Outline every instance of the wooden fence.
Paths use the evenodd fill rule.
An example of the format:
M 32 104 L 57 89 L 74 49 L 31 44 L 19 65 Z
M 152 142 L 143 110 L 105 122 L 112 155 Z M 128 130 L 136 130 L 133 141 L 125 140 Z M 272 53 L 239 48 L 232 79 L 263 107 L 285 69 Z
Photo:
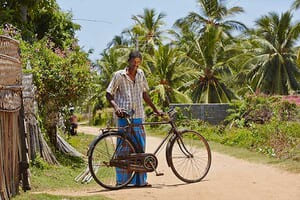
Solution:
M 19 45 L 17 41 L 4 36 L 0 36 L 0 200 L 6 200 L 17 194 L 18 192 L 20 182 L 22 181 L 23 190 L 27 190 L 30 189 L 28 174 L 28 157 L 26 145 L 26 140 L 24 124 L 24 114 L 22 98 L 21 64 L 19 60 Z

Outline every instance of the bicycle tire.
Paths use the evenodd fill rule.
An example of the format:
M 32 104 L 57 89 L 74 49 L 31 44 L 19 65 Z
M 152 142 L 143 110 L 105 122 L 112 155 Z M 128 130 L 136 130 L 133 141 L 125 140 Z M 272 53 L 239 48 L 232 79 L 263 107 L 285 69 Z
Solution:
M 177 177 L 184 182 L 188 183 L 192 183 L 199 182 L 206 176 L 210 168 L 211 164 L 211 151 L 208 143 L 204 137 L 199 133 L 195 131 L 189 130 L 185 130 L 180 133 L 180 136 L 177 136 L 172 139 L 169 149 L 170 153 L 169 161 L 171 169 L 176 176 Z M 203 169 L 200 162 L 196 163 L 197 159 L 199 160 L 200 158 L 197 153 L 203 153 L 203 161 L 201 158 L 201 162 L 205 162 Z M 194 174 L 198 177 L 192 178 L 188 176 Z M 192 168 L 197 171 L 189 172 L 187 171 Z M 183 157 L 183 161 L 175 160 L 180 158 Z M 188 143 L 195 142 L 195 145 L 188 144 Z M 194 166 L 190 166 L 187 164 L 193 164 L 194 162 Z M 180 144 L 183 140 L 184 146 Z M 183 166 L 177 166 L 181 164 Z M 186 152 L 185 148 L 188 150 Z M 191 154 L 187 153 L 190 152 Z
M 123 135 L 117 132 L 108 132 L 95 139 L 91 145 L 89 150 L 88 157 L 88 163 L 90 172 L 95 181 L 100 185 L 105 188 L 113 190 L 120 189 L 126 186 L 133 178 L 136 172 L 127 172 L 130 173 L 129 178 L 122 183 L 117 183 L 116 170 L 120 169 L 113 166 L 107 166 L 111 159 L 113 155 L 117 155 L 116 151 L 118 147 L 122 148 L 126 146 L 127 144 L 130 149 L 128 153 L 136 153 L 136 148 L 132 142 L 127 138 Z M 113 143 L 117 143 L 121 140 L 124 143 L 117 145 Z M 104 151 L 100 150 L 104 147 Z M 113 142 L 111 144 L 108 142 Z M 103 164 L 101 167 L 101 163 Z M 121 149 L 118 150 L 122 151 Z M 99 155 L 102 154 L 104 155 Z

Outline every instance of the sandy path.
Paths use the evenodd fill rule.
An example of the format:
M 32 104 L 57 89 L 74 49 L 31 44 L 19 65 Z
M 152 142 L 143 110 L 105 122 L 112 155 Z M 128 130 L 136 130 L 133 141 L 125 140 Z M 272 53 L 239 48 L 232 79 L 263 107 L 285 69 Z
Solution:
M 156 177 L 154 173 L 148 174 L 148 181 L 154 186 L 151 188 L 144 188 L 124 189 L 116 191 L 109 191 L 100 187 L 94 188 L 90 188 L 84 191 L 52 191 L 47 193 L 75 196 L 84 196 L 100 194 L 115 199 L 121 199 L 130 200 L 141 199 L 145 200 L 160 199 L 183 200 L 194 200 L 198 199 L 205 200 L 235 200 L 239 199 L 246 200 L 300 200 L 300 174 L 294 174 L 264 165 L 251 163 L 222 154 L 214 152 L 212 154 L 212 165 L 208 174 L 202 182 L 193 184 L 185 184 L 175 177 L 170 169 L 167 165 L 164 156 L 164 150 L 159 155 L 159 163 L 158 170 L 164 173 L 164 176 Z M 158 138 L 147 136 L 147 152 L 153 152 L 161 140 Z M 97 134 L 97 128 L 89 127 L 79 127 L 79 131 L 91 134 Z

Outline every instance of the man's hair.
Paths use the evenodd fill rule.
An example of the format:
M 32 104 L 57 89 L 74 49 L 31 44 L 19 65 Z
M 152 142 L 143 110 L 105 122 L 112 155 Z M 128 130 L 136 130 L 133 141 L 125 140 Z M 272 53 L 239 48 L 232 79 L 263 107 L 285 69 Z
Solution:
M 134 51 L 130 52 L 129 56 L 128 61 L 135 58 L 139 58 L 142 59 L 142 56 L 140 52 L 138 51 Z

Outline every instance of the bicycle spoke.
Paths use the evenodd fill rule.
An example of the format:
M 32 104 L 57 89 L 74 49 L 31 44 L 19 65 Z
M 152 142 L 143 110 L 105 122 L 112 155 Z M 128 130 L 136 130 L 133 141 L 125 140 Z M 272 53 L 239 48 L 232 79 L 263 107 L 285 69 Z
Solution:
M 177 139 L 173 143 L 171 148 L 172 148 L 171 158 L 172 162 L 171 167 L 176 176 L 182 180 L 186 182 L 196 182 L 201 180 L 207 173 L 209 169 L 210 163 L 210 151 L 208 145 L 204 141 L 204 140 L 198 133 L 191 131 L 186 131 L 182 134 L 181 139 Z
M 134 174 L 133 172 L 127 172 L 123 179 L 122 176 L 123 172 L 118 175 L 120 181 L 120 175 L 123 182 L 119 183 L 117 181 L 117 172 L 120 172 L 126 169 L 121 169 L 116 167 L 111 163 L 111 159 L 116 158 L 119 156 L 126 156 L 130 154 L 135 152 L 135 150 L 131 143 L 120 135 L 115 133 L 116 134 L 108 134 L 101 138 L 99 140 L 94 147 L 92 151 L 92 156 L 89 157 L 89 161 L 90 169 L 97 166 L 98 170 L 94 172 L 94 168 L 92 174 L 94 179 L 101 185 L 105 187 L 110 189 L 114 189 L 122 186 L 127 184 L 132 178 Z

